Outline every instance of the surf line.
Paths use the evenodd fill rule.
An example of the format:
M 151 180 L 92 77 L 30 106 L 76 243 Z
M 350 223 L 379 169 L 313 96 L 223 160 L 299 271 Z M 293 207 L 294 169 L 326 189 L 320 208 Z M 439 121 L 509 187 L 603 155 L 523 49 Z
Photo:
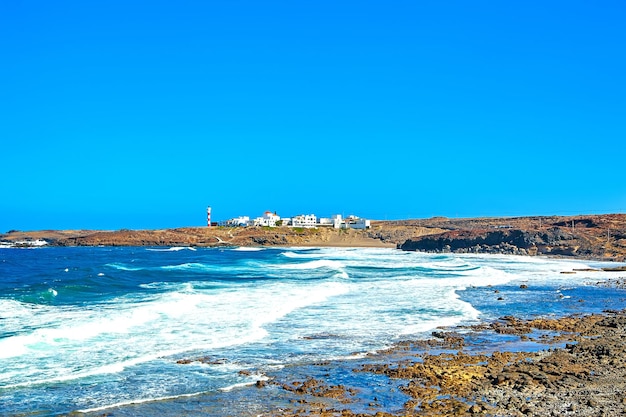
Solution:
M 206 390 L 201 392 L 160 397 L 154 398 L 132 400 L 126 401 L 104 406 L 77 410 L 77 412 L 82 413 L 86 413 L 97 412 L 109 409 L 131 405 L 136 405 L 162 401 L 172 400 L 180 398 L 189 398 L 209 393 Z

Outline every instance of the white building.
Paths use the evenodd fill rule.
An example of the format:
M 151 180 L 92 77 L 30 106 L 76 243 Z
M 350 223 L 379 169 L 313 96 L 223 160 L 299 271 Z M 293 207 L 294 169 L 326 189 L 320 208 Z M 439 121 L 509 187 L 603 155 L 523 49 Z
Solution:
M 366 219 L 359 218 L 354 221 L 355 222 L 349 223 L 349 227 L 353 229 L 368 229 L 371 227 L 370 220 Z
M 332 219 L 330 218 L 319 218 L 318 221 L 318 225 L 324 227 L 332 227 L 333 225 Z
M 276 213 L 269 212 L 271 211 L 266 211 L 263 215 L 262 217 L 258 217 L 253 220 L 253 225 L 255 226 L 276 227 L 276 223 L 281 220 L 280 219 L 280 215 L 279 217 Z
M 313 213 L 308 215 L 300 215 L 292 217 L 291 222 L 291 226 L 294 227 L 313 228 L 317 226 L 317 218 Z
M 368 229 L 371 227 L 370 220 L 357 217 L 358 216 L 350 215 L 341 225 L 342 228 L 359 229 Z
M 259 226 L 266 227 L 287 226 L 305 228 L 314 228 L 318 226 L 325 227 L 332 227 L 336 229 L 370 229 L 370 220 L 364 219 L 353 215 L 349 216 L 344 220 L 340 214 L 333 215 L 329 218 L 317 218 L 315 214 L 299 215 L 292 218 L 282 218 L 274 212 L 266 211 L 263 215 L 252 220 L 247 216 L 242 216 L 219 222 L 219 226 L 234 227 L 238 227 Z
M 319 218 L 318 221 L 318 225 L 324 227 L 332 227 L 337 229 L 341 228 L 343 223 L 341 215 L 337 214 L 329 218 Z
M 250 222 L 250 218 L 247 216 L 242 216 L 238 217 L 223 221 L 221 221 L 217 224 L 220 226 L 231 227 L 246 227 L 248 226 Z
M 342 219 L 342 215 L 338 214 L 334 215 L 333 215 L 331 219 L 332 219 L 333 225 L 334 228 L 338 229 L 342 227 L 343 220 Z

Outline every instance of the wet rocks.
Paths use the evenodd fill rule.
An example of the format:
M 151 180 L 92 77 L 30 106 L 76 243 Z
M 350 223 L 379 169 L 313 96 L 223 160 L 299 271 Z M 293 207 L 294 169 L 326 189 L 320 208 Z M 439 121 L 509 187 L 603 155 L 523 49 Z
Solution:
M 221 365 L 227 363 L 227 360 L 219 358 L 217 359 L 208 356 L 201 357 L 192 359 L 186 358 L 177 360 L 176 363 L 185 365 L 194 363 L 198 363 L 208 365 Z
M 442 330 L 433 331 L 434 339 L 428 342 L 406 342 L 380 354 L 380 362 L 370 360 L 356 368 L 356 372 L 384 375 L 389 378 L 390 384 L 408 396 L 402 411 L 390 413 L 375 410 L 370 414 L 335 408 L 329 402 L 320 407 L 304 398 L 321 397 L 347 404 L 356 392 L 344 385 L 330 385 L 319 379 L 312 378 L 282 385 L 283 389 L 303 397 L 296 412 L 291 411 L 277 415 L 342 416 L 410 416 L 471 415 L 542 416 L 546 415 L 613 416 L 623 415 L 626 409 L 622 394 L 626 388 L 626 313 L 613 311 L 600 315 L 578 316 L 559 319 L 520 320 L 512 316 L 505 316 L 495 322 L 472 327 L 472 332 L 489 332 L 520 336 L 520 341 L 529 332 L 546 331 L 555 333 L 553 341 L 568 342 L 564 347 L 535 352 L 496 351 L 482 354 L 473 345 L 470 353 L 463 351 L 465 343 L 459 343 L 468 333 L 447 332 Z M 370 408 L 378 408 L 380 404 L 377 400 L 370 403 Z M 439 353 L 429 353 L 423 349 L 444 350 Z
M 287 391 L 302 395 L 308 395 L 316 397 L 321 397 L 339 399 L 343 402 L 349 402 L 348 395 L 354 395 L 354 390 L 348 389 L 342 385 L 328 385 L 323 381 L 318 380 L 314 378 L 309 378 L 304 381 L 295 381 L 289 384 L 282 384 L 281 387 L 286 391 Z

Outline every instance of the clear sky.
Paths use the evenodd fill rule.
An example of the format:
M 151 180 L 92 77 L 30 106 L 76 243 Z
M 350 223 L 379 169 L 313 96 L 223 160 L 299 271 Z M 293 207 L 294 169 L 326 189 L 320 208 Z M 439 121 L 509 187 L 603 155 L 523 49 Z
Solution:
M 626 212 L 626 4 L 622 1 L 270 1 L 39 1 L 17 0 L 0 2 L 0 231 L 72 228 L 153 228 L 204 225 L 206 205 L 212 205 L 214 221 L 245 214 L 255 218 L 268 209 L 284 216 L 306 213 L 328 216 L 335 213 L 354 214 L 374 219 L 572 214 Z

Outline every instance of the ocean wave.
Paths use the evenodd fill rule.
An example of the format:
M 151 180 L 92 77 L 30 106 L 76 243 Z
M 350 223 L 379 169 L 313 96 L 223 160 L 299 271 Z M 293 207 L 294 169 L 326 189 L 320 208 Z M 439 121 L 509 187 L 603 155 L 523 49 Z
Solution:
M 188 263 L 169 265 L 157 266 L 149 267 L 133 266 L 129 266 L 125 264 L 119 263 L 111 263 L 105 265 L 118 270 L 127 271 L 157 271 L 161 270 L 170 271 L 180 271 L 203 272 L 214 269 L 219 268 L 212 265 L 202 263 L 194 262 L 188 262 Z
M 520 278 L 516 275 L 502 270 L 486 266 L 482 266 L 472 270 L 457 271 L 454 273 L 443 274 L 432 277 L 417 277 L 406 275 L 396 277 L 396 281 L 402 279 L 407 281 L 402 285 L 421 288 L 453 288 L 456 290 L 463 290 L 469 287 L 482 287 L 494 285 L 502 285 Z
M 232 251 L 251 252 L 256 252 L 260 251 L 265 250 L 265 248 L 257 247 L 235 247 L 237 248 L 233 248 Z
M 233 390 L 234 389 L 255 385 L 258 381 L 268 381 L 269 377 L 266 376 L 261 374 L 252 374 L 248 376 L 254 380 L 234 384 L 218 389 L 223 392 L 229 392 Z
M 342 269 L 346 266 L 341 261 L 323 259 L 302 263 L 293 263 L 273 265 L 272 266 L 279 269 L 305 270 L 325 268 L 337 270 Z
M 119 270 L 126 271 L 138 271 L 143 270 L 146 268 L 138 267 L 133 267 L 120 263 L 108 263 L 104 266 Z
M 183 398 L 188 398 L 197 396 L 201 395 L 205 393 L 204 391 L 177 395 L 154 397 L 129 400 L 102 406 L 86 409 L 77 410 L 80 413 L 90 413 L 103 411 L 108 409 L 121 407 L 125 406 L 134 405 L 144 404 L 149 402 L 153 402 L 173 400 Z
M 422 265 L 431 269 L 442 271 L 458 271 L 475 270 L 481 267 L 466 260 L 456 257 L 452 257 L 443 261 L 422 263 Z
M 163 281 L 158 282 L 144 283 L 138 285 L 141 288 L 154 290 L 177 291 L 184 290 L 189 283 L 169 282 Z M 193 283 L 192 286 L 193 288 Z
M 295 259 L 299 259 L 303 258 L 304 259 L 317 258 L 321 257 L 319 253 L 312 253 L 314 254 L 308 253 L 298 253 L 290 251 L 286 251 L 288 252 L 283 252 L 279 255 L 289 258 Z
M 129 367 L 161 358 L 196 350 L 223 349 L 260 340 L 268 335 L 266 325 L 273 323 L 290 313 L 347 291 L 347 287 L 336 283 L 325 283 L 303 287 L 281 283 L 225 292 L 197 291 L 187 282 L 165 293 L 138 298 L 124 296 L 107 304 L 108 308 L 96 307 L 92 310 L 80 310 L 69 307 L 47 308 L 47 325 L 27 333 L 10 336 L 0 340 L 0 360 L 31 364 L 9 380 L 7 374 L 0 378 L 0 385 L 10 388 L 74 380 L 104 374 L 120 374 Z M 63 356 L 64 361 L 49 361 L 44 358 Z M 21 304 L 12 302 L 17 310 Z
M 349 274 L 345 271 L 341 271 L 333 276 L 336 278 L 344 279 L 348 279 L 350 278 Z
M 49 376 L 44 378 L 26 381 L 14 384 L 2 386 L 1 388 L 14 388 L 27 387 L 41 385 L 46 385 L 51 383 L 64 382 L 100 375 L 120 373 L 127 368 L 147 361 L 156 359 L 157 356 L 152 355 L 148 358 L 140 358 L 119 363 L 108 364 L 84 371 L 65 373 L 63 375 L 55 376 Z
M 204 271 L 215 269 L 215 267 L 211 265 L 202 263 L 192 262 L 190 263 L 186 263 L 175 265 L 166 265 L 157 268 L 164 270 L 173 271 L 187 271 L 206 272 Z
M 149 248 L 145 249 L 148 251 L 159 252 L 175 252 L 179 251 L 184 250 L 196 251 L 196 248 L 187 246 L 183 247 L 182 247 L 176 246 L 178 247 L 162 248 Z

